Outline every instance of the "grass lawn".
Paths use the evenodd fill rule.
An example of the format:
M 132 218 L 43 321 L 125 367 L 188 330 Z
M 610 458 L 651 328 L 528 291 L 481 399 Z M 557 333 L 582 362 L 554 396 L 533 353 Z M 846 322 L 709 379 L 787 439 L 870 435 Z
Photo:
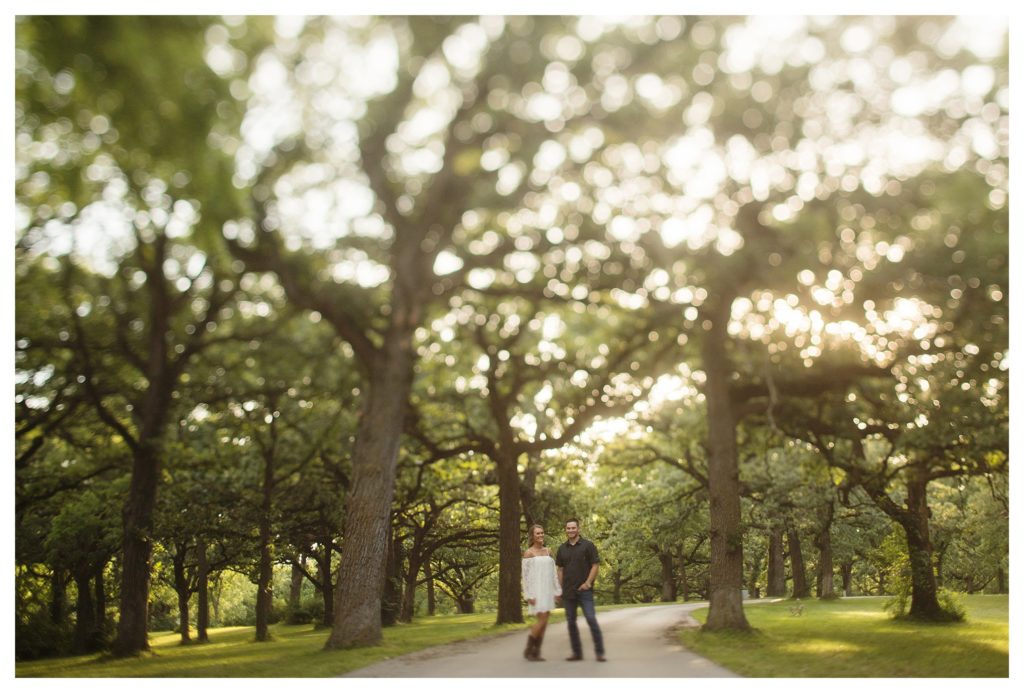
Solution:
M 967 619 L 964 623 L 936 625 L 891 620 L 883 610 L 884 597 L 852 598 L 829 602 L 803 599 L 804 611 L 799 617 L 791 613 L 792 601 L 746 605 L 745 610 L 749 622 L 756 632 L 749 634 L 703 633 L 695 629 L 680 632 L 680 639 L 684 646 L 744 676 L 751 677 L 1007 677 L 1009 661 L 1008 595 L 973 595 L 966 597 Z M 693 614 L 702 623 L 706 617 L 706 608 Z
M 129 659 L 115 659 L 103 654 L 58 658 L 15 663 L 17 677 L 332 677 L 386 659 L 434 645 L 515 630 L 526 630 L 524 625 L 494 626 L 495 613 L 425 617 L 414 622 L 384 629 L 384 642 L 378 646 L 326 652 L 323 647 L 330 632 L 325 629 L 316 630 L 310 625 L 293 626 L 277 625 L 271 627 L 272 642 L 254 643 L 254 627 L 239 627 L 210 629 L 210 644 L 181 646 L 179 634 L 166 632 L 150 634 L 152 653 Z
M 328 652 L 322 649 L 330 631 L 309 626 L 271 626 L 272 642 L 254 643 L 254 627 L 215 628 L 209 631 L 211 643 L 203 645 L 180 646 L 180 634 L 164 632 L 150 634 L 152 653 L 124 660 L 96 654 L 15 663 L 17 677 L 327 677 L 336 676 L 390 658 L 436 645 L 479 637 L 526 630 L 526 624 L 494 626 L 495 613 L 468 614 L 418 618 L 413 624 L 405 624 L 383 629 L 384 641 L 380 646 Z M 559 608 L 552 613 L 551 623 L 564 622 L 564 610 Z M 608 610 L 644 605 L 624 604 L 599 608 Z

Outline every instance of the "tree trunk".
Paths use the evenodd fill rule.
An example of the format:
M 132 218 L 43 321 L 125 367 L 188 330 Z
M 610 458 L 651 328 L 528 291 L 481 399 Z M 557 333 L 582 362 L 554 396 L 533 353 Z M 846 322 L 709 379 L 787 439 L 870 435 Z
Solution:
M 424 568 L 425 582 L 427 598 L 427 606 L 428 616 L 434 616 L 436 613 L 436 595 L 431 566 L 429 561 L 425 561 Z
M 743 563 L 738 459 L 736 452 L 736 421 L 729 388 L 732 368 L 727 355 L 727 326 L 731 310 L 732 294 L 725 292 L 712 317 L 710 328 L 706 330 L 702 347 L 702 359 L 706 377 L 705 388 L 708 450 L 708 479 L 711 550 L 709 610 L 704 630 L 749 630 L 742 605 Z
M 385 574 L 381 602 L 381 626 L 394 626 L 399 620 L 403 602 L 402 591 L 403 576 L 402 575 L 403 554 L 402 540 L 394 535 L 393 525 L 389 530 L 387 549 L 387 560 L 385 566 Z
M 926 491 L 928 480 L 916 477 L 910 479 L 907 484 L 907 511 L 903 515 L 902 525 L 907 538 L 912 580 L 911 605 L 909 613 L 910 618 L 926 620 L 947 620 L 948 616 L 940 607 L 937 597 L 937 586 L 934 572 L 928 522 L 929 512 Z
M 465 595 L 457 597 L 457 605 L 458 613 L 463 614 L 471 614 L 475 612 L 475 601 L 474 597 Z
M 416 553 L 412 553 L 409 558 L 408 563 L 408 568 L 405 575 L 405 582 L 402 594 L 402 604 L 400 617 L 401 621 L 408 623 L 413 621 L 415 610 L 415 600 L 417 580 L 421 567 L 419 560 L 415 559 Z
M 321 572 L 321 585 L 322 583 L 321 595 L 324 605 L 324 620 L 323 625 L 327 627 L 332 627 L 334 622 L 334 599 L 335 591 L 332 579 L 332 573 L 333 551 L 331 539 L 328 537 L 326 543 L 323 544 L 323 559 L 318 561 L 318 565 Z M 342 589 L 339 583 L 338 590 Z
M 102 644 L 96 621 L 96 612 L 91 589 L 91 574 L 87 571 L 75 572 L 74 578 L 77 589 L 76 612 L 76 623 L 74 631 L 73 649 L 77 653 L 86 653 L 98 651 Z
M 853 561 L 845 561 L 840 564 L 843 584 L 843 594 L 848 597 L 853 596 L 852 579 L 852 575 Z
M 677 587 L 675 582 L 673 557 L 670 553 L 664 552 L 659 552 L 658 557 L 661 567 L 661 602 L 672 602 L 676 601 L 677 595 Z
M 831 501 L 825 509 L 819 531 L 815 539 L 815 544 L 819 554 L 817 570 L 817 596 L 822 599 L 837 599 L 834 586 L 834 574 L 831 539 L 831 527 L 834 514 L 834 506 Z
M 207 551 L 207 545 L 204 539 L 200 538 L 197 542 L 198 572 L 197 581 L 197 641 L 201 643 L 209 642 L 208 632 L 209 622 L 209 571 Z
M 67 607 L 67 598 L 65 572 L 56 568 L 52 570 L 50 583 L 51 589 L 49 610 L 51 623 L 57 625 L 61 625 L 65 622 Z
M 115 656 L 133 656 L 149 649 L 147 633 L 152 544 L 152 526 L 153 510 L 155 506 L 160 464 L 160 454 L 154 441 L 142 444 L 134 451 L 132 472 L 128 497 L 123 513 L 123 556 L 118 633 L 113 649 Z
M 210 592 L 210 602 L 213 612 L 214 620 L 220 622 L 220 602 L 223 586 L 219 574 L 217 578 L 213 583 L 213 588 Z
M 255 641 L 265 642 L 271 639 L 269 628 L 273 596 L 273 574 L 274 552 L 271 521 L 275 468 L 274 450 L 272 448 L 264 457 L 264 463 L 261 506 L 259 520 L 259 541 L 260 549 L 255 618 Z
M 624 581 L 622 576 L 621 569 L 617 568 L 613 575 L 613 603 L 621 603 L 621 592 Z
M 100 565 L 96 571 L 94 578 L 96 619 L 97 629 L 101 639 L 104 639 L 107 633 L 106 598 L 106 594 L 104 578 L 105 565 Z
M 827 534 L 820 538 L 818 567 L 817 570 L 817 596 L 822 599 L 834 599 L 838 596 L 835 591 L 834 578 L 834 574 L 830 536 Z
M 793 576 L 793 598 L 809 598 L 810 592 L 806 577 L 806 567 L 804 561 L 798 531 L 790 529 L 787 534 L 789 548 L 790 560 Z
M 172 560 L 173 565 L 174 587 L 177 597 L 177 602 L 179 614 L 179 629 L 182 645 L 190 644 L 189 599 L 190 595 L 186 571 L 187 543 L 181 542 L 177 547 Z
M 148 650 L 149 598 L 152 545 L 153 517 L 162 463 L 162 441 L 169 407 L 181 364 L 171 364 L 170 355 L 172 330 L 170 324 L 172 307 L 163 267 L 168 240 L 167 236 L 160 234 L 152 245 L 153 257 L 146 270 L 149 305 L 145 374 L 148 385 L 138 406 L 133 410 L 138 424 L 138 437 L 132 452 L 132 469 L 128 494 L 123 511 L 122 564 L 122 581 L 120 593 L 120 619 L 113 653 L 117 656 L 133 656 Z
M 497 624 L 516 623 L 523 623 L 521 591 L 520 493 L 519 488 L 520 482 L 516 458 L 503 444 L 504 449 L 499 451 L 496 461 L 499 490 L 499 572 Z
M 686 562 L 685 555 L 681 555 L 679 560 L 680 574 L 680 586 L 682 594 L 683 603 L 689 601 L 689 591 L 688 572 Z
M 1005 572 L 1001 565 L 997 569 L 996 577 L 997 583 L 997 594 L 1003 594 L 1007 592 L 1006 587 L 1006 581 Z
M 352 454 L 351 488 L 347 496 L 343 543 L 333 628 L 324 648 L 333 649 L 378 644 L 381 640 L 381 595 L 383 586 L 387 541 L 398 451 L 412 382 L 415 353 L 412 337 L 419 320 L 418 311 L 405 307 L 415 305 L 400 287 L 396 287 L 391 327 L 385 339 L 384 351 L 370 370 L 370 380 Z
M 774 527 L 770 530 L 767 569 L 767 580 L 766 597 L 784 597 L 786 593 L 785 560 L 783 544 L 783 529 L 779 527 Z
M 302 565 L 306 561 L 302 555 L 296 557 L 296 563 L 292 564 L 289 588 L 288 607 L 291 612 L 294 612 L 301 607 L 301 595 L 304 576 L 302 570 Z

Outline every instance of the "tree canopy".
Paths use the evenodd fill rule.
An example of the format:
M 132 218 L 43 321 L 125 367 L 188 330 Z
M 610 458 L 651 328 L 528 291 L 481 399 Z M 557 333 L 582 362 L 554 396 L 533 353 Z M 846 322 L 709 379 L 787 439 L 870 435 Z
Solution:
M 495 609 L 498 623 L 523 620 L 518 562 L 526 526 L 539 521 L 554 541 L 567 517 L 577 516 L 607 557 L 597 594 L 618 601 L 709 599 L 708 629 L 746 629 L 741 599 L 750 594 L 836 595 L 901 590 L 910 616 L 940 621 L 952 614 L 945 590 L 1004 589 L 1008 570 L 1009 97 L 1007 31 L 998 21 L 950 17 L 108 17 L 25 16 L 16 19 L 15 419 L 19 657 L 44 655 L 32 633 L 63 629 L 77 650 L 145 651 L 150 606 L 159 601 L 186 641 L 193 607 L 200 640 L 238 579 L 252 583 L 247 617 L 264 640 L 274 619 L 314 618 L 331 627 L 327 648 L 375 644 L 383 626 L 440 610 Z

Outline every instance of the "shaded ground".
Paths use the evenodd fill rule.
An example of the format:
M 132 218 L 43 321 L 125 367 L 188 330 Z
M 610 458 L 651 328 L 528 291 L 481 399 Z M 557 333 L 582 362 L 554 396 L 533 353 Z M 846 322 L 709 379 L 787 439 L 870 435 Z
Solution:
M 683 648 L 674 633 L 676 628 L 687 623 L 695 624 L 689 615 L 693 610 L 707 606 L 706 602 L 601 611 L 598 607 L 598 619 L 604 635 L 607 662 L 599 663 L 594 659 L 593 645 L 585 620 L 579 619 L 584 647 L 584 661 L 565 662 L 571 651 L 565 623 L 549 624 L 542 652 L 547 661 L 530 663 L 522 657 L 528 631 L 525 626 L 520 632 L 440 646 L 388 660 L 348 673 L 347 677 L 553 677 L 731 677 L 735 674 Z

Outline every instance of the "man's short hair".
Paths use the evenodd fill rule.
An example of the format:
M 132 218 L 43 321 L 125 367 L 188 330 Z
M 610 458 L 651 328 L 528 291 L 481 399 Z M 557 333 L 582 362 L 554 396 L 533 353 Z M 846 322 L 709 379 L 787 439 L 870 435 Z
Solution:
M 565 522 L 566 525 L 570 523 L 575 523 L 578 528 L 580 524 L 578 519 L 574 517 L 567 519 Z

